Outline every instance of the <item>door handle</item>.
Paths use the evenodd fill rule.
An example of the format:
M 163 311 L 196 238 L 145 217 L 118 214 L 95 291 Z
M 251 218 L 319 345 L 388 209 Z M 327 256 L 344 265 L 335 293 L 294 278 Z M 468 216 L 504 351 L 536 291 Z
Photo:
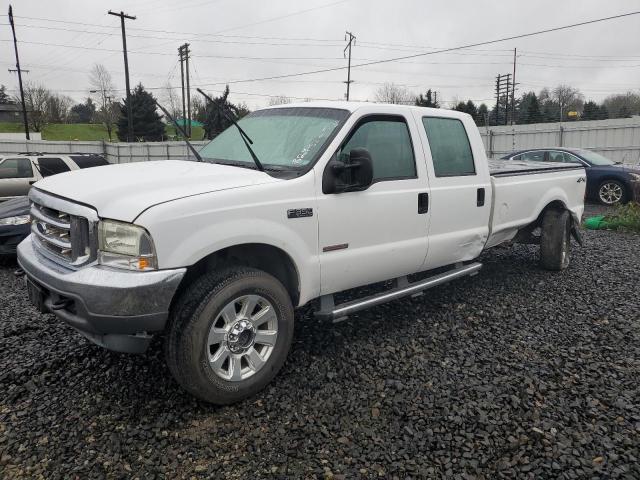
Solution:
M 429 204 L 429 198 L 428 193 L 419 193 L 418 196 L 418 214 L 424 214 L 428 212 Z
M 485 188 L 478 188 L 477 191 L 477 206 L 480 207 L 484 206 L 485 202 Z

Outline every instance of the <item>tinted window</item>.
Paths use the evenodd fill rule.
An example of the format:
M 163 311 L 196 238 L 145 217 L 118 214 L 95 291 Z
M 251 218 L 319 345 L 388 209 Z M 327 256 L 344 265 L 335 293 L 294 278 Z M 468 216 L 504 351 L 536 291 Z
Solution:
M 42 176 L 45 177 L 65 172 L 70 170 L 66 163 L 60 158 L 50 158 L 47 157 L 43 158 L 38 158 L 38 163 Z
M 581 164 L 582 166 L 582 162 L 579 159 L 572 155 L 568 153 L 564 152 L 563 154 L 564 158 L 564 162 L 567 163 Z
M 104 158 L 98 155 L 83 156 L 74 155 L 70 156 L 70 157 L 75 164 L 81 169 L 107 165 L 109 164 Z
M 548 160 L 549 162 L 560 163 L 564 163 L 565 161 L 565 156 L 563 152 L 550 151 L 549 153 L 548 151 Z
M 33 178 L 33 172 L 30 159 L 24 158 L 15 158 L 13 159 L 7 159 L 0 163 L 0 178 Z
M 475 175 L 475 167 L 472 152 L 465 128 L 461 121 L 457 119 L 427 117 L 423 117 L 422 121 L 428 138 L 434 167 L 435 175 L 439 177 L 470 175 Z
M 536 161 L 541 162 L 545 160 L 545 152 L 543 151 L 533 151 L 529 152 L 526 152 L 521 155 L 521 159 L 527 161 Z
M 390 179 L 413 178 L 417 175 L 412 145 L 408 127 L 403 119 L 392 117 L 372 117 L 357 127 L 341 150 L 341 154 L 346 155 L 354 148 L 366 148 L 371 155 L 373 166 L 373 180 Z

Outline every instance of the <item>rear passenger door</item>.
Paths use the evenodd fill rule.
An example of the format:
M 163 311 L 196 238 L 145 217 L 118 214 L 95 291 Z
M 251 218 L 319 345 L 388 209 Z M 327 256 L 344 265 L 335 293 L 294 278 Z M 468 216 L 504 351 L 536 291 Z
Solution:
M 5 199 L 13 197 L 27 195 L 31 185 L 37 180 L 30 158 L 19 157 L 17 158 L 8 158 L 0 162 L 0 198 Z
M 429 251 L 425 266 L 430 269 L 476 258 L 481 253 L 488 237 L 491 206 L 491 188 L 487 162 L 482 141 L 476 126 L 470 117 L 459 118 L 448 116 L 447 112 L 442 112 L 442 116 L 432 116 L 420 115 L 420 111 L 413 111 L 421 129 L 420 135 L 429 173 L 431 218 L 429 232 Z

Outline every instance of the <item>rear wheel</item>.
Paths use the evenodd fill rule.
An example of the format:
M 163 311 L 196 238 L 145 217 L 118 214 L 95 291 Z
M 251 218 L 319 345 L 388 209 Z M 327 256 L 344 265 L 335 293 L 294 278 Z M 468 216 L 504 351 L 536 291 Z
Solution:
M 540 250 L 540 264 L 544 269 L 557 271 L 562 270 L 568 267 L 570 262 L 571 217 L 569 211 L 565 210 L 550 209 L 545 212 L 541 227 Z
M 168 366 L 178 383 L 195 396 L 215 404 L 228 404 L 241 400 L 258 392 L 276 375 L 284 363 L 289 350 L 293 334 L 293 307 L 287 291 L 279 281 L 265 272 L 238 266 L 219 273 L 206 274 L 191 285 L 183 294 L 174 308 L 165 346 Z
M 600 184 L 598 191 L 598 198 L 600 202 L 605 205 L 615 205 L 626 201 L 627 194 L 625 186 L 621 182 L 614 180 L 606 180 Z

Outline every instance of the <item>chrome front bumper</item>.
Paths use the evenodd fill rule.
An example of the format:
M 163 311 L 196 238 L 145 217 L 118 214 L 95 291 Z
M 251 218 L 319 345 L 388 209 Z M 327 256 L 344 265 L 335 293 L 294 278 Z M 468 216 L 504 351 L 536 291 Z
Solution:
M 65 268 L 38 253 L 34 247 L 30 236 L 18 246 L 18 263 L 25 272 L 29 281 L 42 291 L 43 310 L 54 314 L 94 342 L 111 350 L 135 353 L 145 351 L 151 339 L 151 333 L 164 330 L 171 301 L 185 273 L 186 268 L 143 272 L 123 271 L 98 265 L 91 265 L 75 270 Z

